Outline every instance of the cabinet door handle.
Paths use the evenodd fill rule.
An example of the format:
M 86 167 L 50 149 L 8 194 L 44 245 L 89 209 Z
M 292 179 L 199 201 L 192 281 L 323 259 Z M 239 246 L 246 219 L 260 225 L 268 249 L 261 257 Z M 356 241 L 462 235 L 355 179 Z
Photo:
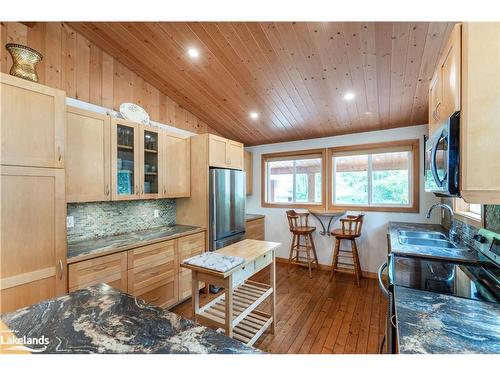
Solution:
M 160 298 L 161 297 L 157 297 L 152 299 L 148 302 L 151 303 L 158 301 Z
M 93 271 L 100 271 L 106 269 L 106 266 L 105 265 L 97 268 L 94 268 Z
M 144 188 L 142 184 L 141 187 L 141 194 L 144 194 Z
M 59 261 L 59 280 L 61 280 L 63 276 L 64 269 L 63 268 L 63 263 L 61 259 Z
M 105 191 L 105 195 L 108 196 L 109 196 L 110 192 L 109 186 L 110 185 L 106 184 Z
M 58 157 L 58 158 L 59 163 L 62 159 L 61 146 L 59 146 L 57 147 Z
M 157 271 L 154 271 L 150 273 L 151 276 L 155 276 L 159 274 L 161 272 Z
M 137 185 L 135 185 L 135 189 L 136 195 L 139 195 L 139 190 Z

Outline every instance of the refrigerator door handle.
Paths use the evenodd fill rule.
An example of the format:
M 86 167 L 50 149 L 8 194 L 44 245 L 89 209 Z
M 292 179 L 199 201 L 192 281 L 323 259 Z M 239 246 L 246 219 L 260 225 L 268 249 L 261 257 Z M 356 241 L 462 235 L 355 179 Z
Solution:
M 217 229 L 216 220 L 216 194 L 215 189 L 216 185 L 215 180 L 216 182 L 216 177 L 214 173 L 211 173 L 210 176 L 211 181 L 210 182 L 212 186 L 211 185 L 212 197 L 211 196 L 212 204 L 211 203 L 212 208 L 211 229 L 212 233 L 212 241 L 216 239 L 216 233 Z M 209 249 L 213 251 L 217 249 Z

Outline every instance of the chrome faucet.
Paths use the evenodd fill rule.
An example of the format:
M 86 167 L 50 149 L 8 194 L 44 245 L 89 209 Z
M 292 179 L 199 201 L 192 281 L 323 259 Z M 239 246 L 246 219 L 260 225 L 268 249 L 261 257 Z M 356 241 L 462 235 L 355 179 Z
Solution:
M 450 215 L 450 221 L 449 238 L 452 242 L 456 241 L 457 235 L 456 231 L 453 228 L 453 220 L 454 212 L 451 206 L 447 204 L 441 203 L 436 203 L 438 204 L 433 204 L 429 209 L 426 215 L 427 220 L 431 217 L 431 213 L 435 208 L 439 207 L 448 211 Z

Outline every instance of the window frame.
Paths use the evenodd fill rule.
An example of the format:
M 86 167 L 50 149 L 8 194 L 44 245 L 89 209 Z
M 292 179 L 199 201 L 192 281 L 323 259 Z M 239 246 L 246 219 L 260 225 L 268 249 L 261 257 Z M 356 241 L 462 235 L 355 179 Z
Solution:
M 261 155 L 261 207 L 272 208 L 292 208 L 315 209 L 325 209 L 326 205 L 326 187 L 327 175 L 326 177 L 327 170 L 326 149 L 310 149 L 306 150 L 303 150 L 284 152 L 269 153 Z M 302 156 L 319 155 L 321 155 L 321 203 L 296 203 L 298 202 L 290 203 L 273 203 L 267 202 L 267 187 L 268 183 L 267 178 L 267 170 L 266 165 L 267 161 L 272 161 L 271 159 L 282 157 L 286 157 L 297 156 L 297 160 Z
M 395 212 L 420 213 L 420 151 L 420 139 L 409 139 L 407 140 L 373 143 L 334 147 L 328 148 L 327 153 L 328 175 L 328 198 L 329 208 L 335 210 L 375 211 L 378 212 Z M 412 172 L 410 171 L 411 175 L 410 186 L 410 205 L 405 206 L 391 205 L 362 205 L 334 204 L 333 199 L 334 179 L 332 158 L 335 153 L 344 152 L 357 152 L 361 155 L 368 151 L 377 150 L 390 152 L 390 149 L 396 147 L 404 147 L 409 146 L 412 154 L 411 163 Z M 369 180 L 368 182 L 369 186 L 373 183 Z
M 477 214 L 470 211 L 470 204 L 464 201 L 463 198 L 452 198 L 452 205 L 456 219 L 477 228 L 484 228 L 485 220 L 485 213 L 484 204 L 480 204 L 481 206 L 481 214 Z

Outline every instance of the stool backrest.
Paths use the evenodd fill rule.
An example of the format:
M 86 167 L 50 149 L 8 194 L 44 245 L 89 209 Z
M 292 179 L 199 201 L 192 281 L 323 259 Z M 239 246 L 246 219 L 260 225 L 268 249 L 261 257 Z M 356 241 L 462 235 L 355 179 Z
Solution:
M 361 234 L 363 223 L 364 214 L 360 214 L 358 215 L 347 215 L 347 217 L 343 219 L 341 219 L 342 227 L 342 231 L 344 232 L 349 231 L 353 231 L 356 236 L 360 236 Z
M 289 225 L 289 228 L 291 232 L 297 228 L 298 227 L 303 226 L 307 226 L 308 218 L 307 219 L 308 214 L 302 213 L 298 213 L 293 210 L 287 210 L 286 212 Z M 305 219 L 305 221 L 302 220 Z

